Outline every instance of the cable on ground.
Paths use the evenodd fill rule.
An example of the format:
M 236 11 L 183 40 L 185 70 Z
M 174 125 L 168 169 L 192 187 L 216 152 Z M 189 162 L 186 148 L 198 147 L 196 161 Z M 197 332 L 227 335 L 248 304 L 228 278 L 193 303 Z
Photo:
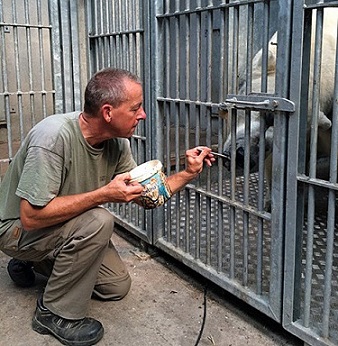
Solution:
M 201 327 L 197 340 L 195 344 L 195 346 L 199 346 L 198 345 L 201 339 L 205 325 L 207 313 L 207 285 L 205 285 L 204 290 L 204 301 L 203 303 L 204 307 L 203 318 Z

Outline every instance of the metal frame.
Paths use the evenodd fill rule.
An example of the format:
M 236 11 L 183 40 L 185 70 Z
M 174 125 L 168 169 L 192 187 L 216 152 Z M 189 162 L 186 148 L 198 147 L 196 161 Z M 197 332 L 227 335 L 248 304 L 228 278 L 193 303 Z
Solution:
M 307 93 L 310 84 L 309 79 L 311 28 L 315 24 L 312 20 L 312 12 L 317 8 L 316 35 L 316 43 L 314 51 L 313 72 L 318 84 L 313 87 L 312 101 L 314 110 L 318 110 L 318 103 L 320 90 L 319 83 L 321 64 L 323 17 L 325 21 L 325 8 L 338 5 L 337 1 L 326 1 L 322 2 L 307 1 L 293 3 L 294 18 L 293 27 L 293 37 L 292 64 L 290 74 L 293 78 L 290 82 L 290 95 L 296 104 L 296 111 L 294 116 L 290 118 L 289 135 L 288 173 L 287 180 L 286 231 L 284 298 L 283 303 L 284 307 L 283 322 L 284 327 L 311 345 L 336 345 L 338 341 L 337 324 L 338 300 L 335 293 L 336 289 L 336 269 L 337 243 L 336 236 L 337 224 L 336 220 L 337 172 L 337 103 L 333 103 L 332 120 L 331 155 L 330 160 L 330 179 L 317 178 L 317 144 L 318 119 L 312 115 L 311 135 L 312 139 L 308 149 L 310 158 L 308 172 L 306 161 L 307 102 L 308 98 Z M 321 194 L 327 195 L 328 203 L 321 207 L 320 196 L 318 188 L 322 189 Z M 334 99 L 337 99 L 337 57 L 336 53 L 335 82 Z M 319 303 L 318 296 L 322 299 Z
M 165 209 L 165 230 L 157 232 L 156 246 L 162 249 L 227 290 L 238 296 L 277 321 L 281 320 L 282 274 L 283 270 L 283 225 L 282 221 L 283 207 L 275 208 L 276 216 L 267 214 L 261 206 L 250 205 L 249 179 L 250 175 L 247 169 L 244 179 L 244 201 L 240 201 L 237 195 L 240 183 L 235 174 L 231 175 L 230 195 L 221 191 L 229 187 L 224 179 L 225 170 L 220 162 L 212 172 L 207 170 L 197 181 L 187 186 L 185 190 L 173 197 Z M 157 96 L 161 118 L 165 127 L 163 144 L 165 165 L 168 171 L 174 172 L 182 169 L 182 157 L 185 150 L 194 145 L 205 144 L 213 146 L 216 151 L 221 151 L 224 134 L 223 130 L 226 124 L 216 117 L 217 105 L 224 101 L 228 91 L 236 92 L 239 88 L 239 80 L 233 78 L 228 80 L 227 71 L 233 76 L 238 75 L 238 50 L 247 50 L 247 61 L 253 58 L 253 52 L 239 45 L 239 18 L 246 15 L 249 23 L 253 23 L 255 16 L 253 9 L 258 2 L 225 3 L 209 1 L 207 6 L 189 7 L 189 1 L 184 4 L 167 1 L 163 5 L 157 15 L 157 25 L 161 34 L 161 45 L 162 59 L 157 58 L 157 64 L 162 67 L 164 72 L 158 82 L 163 85 Z M 264 233 L 271 222 L 273 222 L 270 250 L 263 249 L 263 244 L 267 239 Z M 271 267 L 267 278 L 263 268 L 268 251 Z M 279 191 L 283 191 L 284 177 L 283 169 L 279 180 L 274 183 Z M 222 56 L 231 41 L 233 45 L 233 53 L 230 57 Z M 276 116 L 286 129 L 285 115 L 277 109 Z M 277 142 L 275 161 L 285 158 Z M 253 261 L 252 242 L 256 244 L 259 255 Z M 248 35 L 252 41 L 247 43 L 249 48 L 253 44 L 253 33 L 248 24 Z M 260 225 L 252 232 L 250 228 L 254 219 Z M 215 35 L 229 31 L 232 35 L 221 34 L 219 42 Z M 242 224 L 237 230 L 235 225 L 240 219 Z M 262 3 L 262 11 L 268 12 L 268 8 Z M 218 55 L 221 59 L 215 60 L 210 57 Z M 286 92 L 282 91 L 278 96 L 285 97 Z M 213 80 L 218 80 L 219 85 L 211 84 Z M 230 31 L 230 17 L 234 27 Z M 284 169 L 285 162 L 278 165 Z M 243 15 L 242 8 L 246 9 L 247 13 Z M 269 26 L 267 22 L 266 28 L 268 36 Z M 190 36 L 182 40 L 189 31 Z M 207 32 L 204 37 L 199 32 Z M 257 270 L 253 270 L 252 266 L 257 266 Z M 187 59 L 191 64 L 184 64 Z M 192 34 L 196 29 L 197 35 Z

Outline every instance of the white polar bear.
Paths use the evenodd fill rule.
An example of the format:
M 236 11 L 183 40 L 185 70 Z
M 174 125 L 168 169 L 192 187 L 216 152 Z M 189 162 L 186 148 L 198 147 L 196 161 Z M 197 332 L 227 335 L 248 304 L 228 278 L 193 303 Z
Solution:
M 329 117 L 331 116 L 333 104 L 334 81 L 337 33 L 338 11 L 337 7 L 324 10 L 323 44 L 322 51 L 322 60 L 320 84 L 320 97 L 319 102 L 320 108 L 317 115 L 318 121 L 318 158 L 330 155 L 331 121 Z M 250 168 L 251 172 L 257 171 L 258 167 L 259 146 L 260 134 L 260 112 L 251 111 L 251 116 L 250 139 Z M 242 174 L 244 165 L 245 145 L 245 112 L 238 109 L 236 133 L 236 166 L 237 174 Z M 267 125 L 265 133 L 266 163 L 265 175 L 268 183 L 268 192 L 266 198 L 266 207 L 269 208 L 270 202 L 270 190 L 272 169 L 271 165 L 273 134 L 273 114 L 271 117 L 267 116 Z M 270 40 L 268 51 L 267 92 L 274 95 L 275 89 L 276 64 L 277 52 L 277 31 Z M 252 68 L 252 92 L 258 94 L 261 90 L 262 49 L 253 57 Z M 308 116 L 308 122 L 310 126 L 312 115 L 312 96 L 313 74 L 314 46 L 315 34 L 313 29 L 312 36 L 311 61 L 310 73 Z M 231 155 L 231 134 L 229 134 L 223 146 L 223 154 L 228 157 L 228 162 L 225 161 L 225 166 L 230 167 Z M 316 11 L 313 12 L 313 28 L 315 28 L 316 15 Z M 240 94 L 245 94 L 246 84 L 241 87 Z M 220 111 L 220 117 L 228 117 L 227 112 Z

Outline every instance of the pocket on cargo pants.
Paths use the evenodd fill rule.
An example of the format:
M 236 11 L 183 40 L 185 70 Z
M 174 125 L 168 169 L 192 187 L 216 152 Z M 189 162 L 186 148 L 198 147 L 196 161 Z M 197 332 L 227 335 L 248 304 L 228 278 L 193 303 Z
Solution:
M 19 243 L 22 235 L 22 229 L 20 220 L 17 220 L 11 225 L 5 233 L 1 235 L 0 240 L 0 249 L 6 254 L 14 258 L 17 253 L 19 247 Z

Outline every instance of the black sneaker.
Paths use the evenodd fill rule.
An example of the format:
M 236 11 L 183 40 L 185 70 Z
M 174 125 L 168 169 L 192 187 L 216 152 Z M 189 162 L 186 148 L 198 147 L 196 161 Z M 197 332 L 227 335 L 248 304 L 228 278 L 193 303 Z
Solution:
M 43 306 L 42 299 L 38 299 L 35 314 L 32 321 L 32 326 L 33 330 L 41 334 L 51 334 L 60 341 L 63 345 L 84 346 L 88 346 L 96 344 L 103 336 L 104 332 L 102 324 L 97 320 L 90 318 L 85 318 L 77 320 L 71 320 L 63 318 L 54 314 L 45 307 Z
M 9 275 L 16 285 L 17 285 L 21 287 L 30 287 L 34 285 L 35 281 L 35 274 L 32 268 L 32 262 L 18 260 L 14 258 L 9 261 L 7 268 Z

